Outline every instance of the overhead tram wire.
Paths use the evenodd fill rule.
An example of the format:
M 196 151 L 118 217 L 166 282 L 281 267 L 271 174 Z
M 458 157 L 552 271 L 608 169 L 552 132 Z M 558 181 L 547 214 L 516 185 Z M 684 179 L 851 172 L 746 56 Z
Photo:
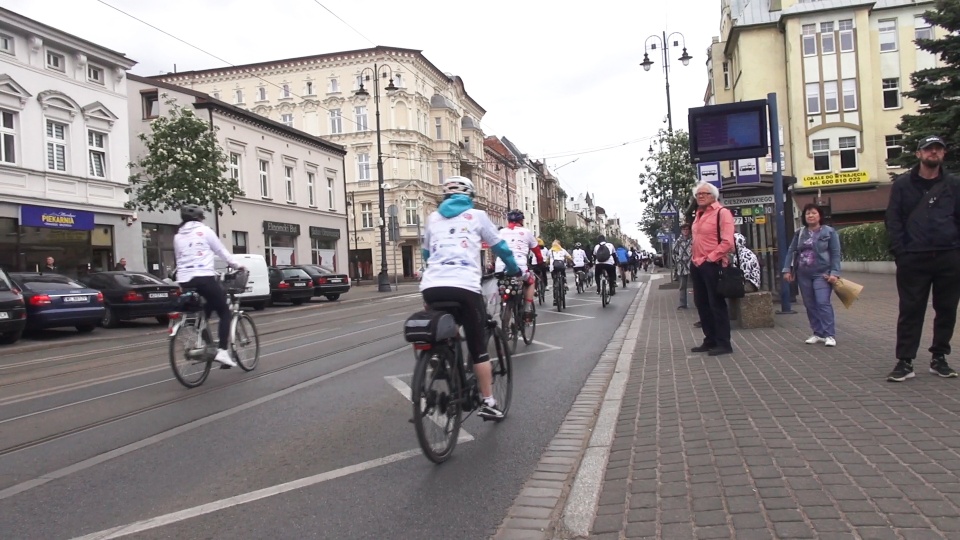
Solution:
M 318 0 L 314 0 L 314 2 L 336 18 L 352 30 L 357 34 L 362 37 L 376 47 L 377 44 L 347 22 L 342 18 L 327 7 Z

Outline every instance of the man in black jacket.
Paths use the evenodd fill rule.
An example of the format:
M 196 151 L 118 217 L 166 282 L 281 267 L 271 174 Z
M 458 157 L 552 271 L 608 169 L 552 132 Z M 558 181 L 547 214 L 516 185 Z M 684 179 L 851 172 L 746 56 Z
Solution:
M 916 154 L 921 163 L 894 180 L 886 215 L 886 225 L 890 240 L 890 249 L 896 260 L 896 279 L 899 297 L 899 314 L 897 328 L 896 355 L 898 362 L 886 380 L 893 382 L 901 382 L 914 376 L 912 362 L 918 351 L 927 303 L 932 288 L 935 317 L 931 354 L 930 373 L 943 377 L 957 377 L 957 372 L 950 368 L 944 357 L 951 352 L 950 343 L 954 330 L 960 293 L 960 182 L 942 168 L 946 149 L 946 143 L 938 136 L 929 136 L 920 141 Z

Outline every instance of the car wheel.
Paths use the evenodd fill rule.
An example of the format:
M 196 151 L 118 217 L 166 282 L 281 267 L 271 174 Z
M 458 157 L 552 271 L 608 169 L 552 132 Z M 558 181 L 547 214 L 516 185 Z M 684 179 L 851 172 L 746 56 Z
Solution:
M 23 329 L 13 331 L 0 334 L 0 343 L 5 345 L 12 344 L 19 340 L 23 333 Z
M 117 319 L 113 309 L 109 307 L 105 309 L 104 315 L 102 319 L 101 324 L 104 328 L 116 328 L 119 324 L 119 320 Z
M 340 295 L 341 294 L 329 294 L 325 296 L 330 301 L 335 301 L 339 299 Z
M 267 303 L 268 302 L 265 301 L 254 304 L 252 306 L 254 310 L 259 311 L 263 310 L 267 307 Z
M 157 322 L 161 325 L 168 325 L 169 323 L 169 316 L 157 316 L 156 318 Z
M 86 324 L 82 325 L 77 325 L 76 328 L 78 332 L 83 333 L 88 333 L 92 332 L 95 328 L 95 325 L 91 324 Z
M 298 299 L 292 299 L 291 302 L 293 305 L 297 306 L 301 305 L 305 303 L 306 299 L 300 298 L 296 298 Z

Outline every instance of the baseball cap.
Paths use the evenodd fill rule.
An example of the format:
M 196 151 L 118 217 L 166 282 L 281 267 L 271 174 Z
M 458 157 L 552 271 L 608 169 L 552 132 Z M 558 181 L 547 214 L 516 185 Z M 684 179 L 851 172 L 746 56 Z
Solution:
M 918 150 L 921 150 L 935 144 L 938 144 L 946 148 L 946 144 L 942 138 L 938 136 L 933 135 L 924 138 L 919 141 L 918 146 Z

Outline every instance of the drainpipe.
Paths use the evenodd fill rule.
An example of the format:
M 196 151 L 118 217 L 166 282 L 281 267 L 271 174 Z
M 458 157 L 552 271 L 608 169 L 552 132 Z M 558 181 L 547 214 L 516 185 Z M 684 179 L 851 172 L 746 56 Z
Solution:
M 346 173 L 345 154 L 341 156 L 342 167 L 341 172 L 343 179 L 343 208 L 345 209 L 344 218 L 346 225 L 346 235 L 345 239 L 347 248 L 346 253 L 345 262 L 347 266 L 345 273 L 349 276 L 350 272 L 350 258 L 349 254 L 350 248 L 350 221 L 349 212 L 345 211 L 348 208 L 347 203 Z M 356 208 L 350 207 L 351 212 L 356 212 Z
M 218 237 L 220 236 L 219 231 L 219 206 L 215 205 L 214 212 L 214 230 Z M 211 131 L 214 131 L 213 113 L 212 108 L 208 108 L 209 124 Z

